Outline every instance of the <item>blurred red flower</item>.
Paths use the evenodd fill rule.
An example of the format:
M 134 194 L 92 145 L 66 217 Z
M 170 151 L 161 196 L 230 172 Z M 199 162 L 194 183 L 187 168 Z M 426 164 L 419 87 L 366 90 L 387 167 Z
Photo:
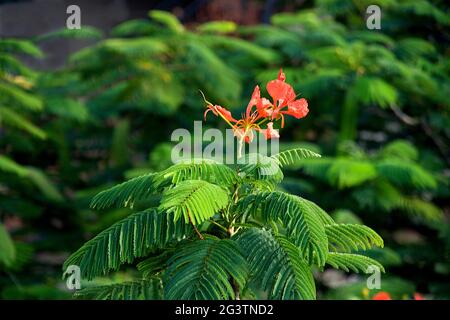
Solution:
M 372 297 L 372 300 L 392 300 L 392 299 L 389 293 L 381 291 L 382 292 L 380 292 L 376 294 Z
M 415 294 L 414 292 L 414 300 L 425 300 L 425 299 L 421 294 L 416 292 Z

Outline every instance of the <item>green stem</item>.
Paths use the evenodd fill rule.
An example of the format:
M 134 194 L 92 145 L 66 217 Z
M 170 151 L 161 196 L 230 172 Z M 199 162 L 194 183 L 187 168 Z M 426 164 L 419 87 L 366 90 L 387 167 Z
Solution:
M 210 220 L 210 222 L 222 229 L 226 232 L 228 232 L 228 229 L 220 224 L 213 220 Z

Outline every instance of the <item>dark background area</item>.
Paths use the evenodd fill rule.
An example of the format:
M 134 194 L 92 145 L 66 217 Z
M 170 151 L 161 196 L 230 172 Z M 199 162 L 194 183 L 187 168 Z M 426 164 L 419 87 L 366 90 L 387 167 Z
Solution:
M 193 1 L 179 0 L 156 1 L 120 0 L 98 0 L 94 1 L 86 0 L 69 1 L 57 0 L 26 0 L 22 1 L 0 1 L 0 37 L 32 37 L 65 27 L 67 17 L 66 10 L 69 5 L 76 4 L 81 8 L 81 24 L 95 27 L 106 32 L 121 22 L 132 19 L 146 18 L 148 11 L 153 9 L 169 11 L 176 15 L 182 22 L 188 25 L 197 24 L 208 21 L 221 20 L 233 21 L 241 25 L 250 25 L 262 22 L 267 24 L 272 14 L 281 11 L 290 11 L 304 6 L 305 1 L 299 0 L 290 1 L 262 0 L 197 0 Z M 76 41 L 61 39 L 45 45 L 41 49 L 47 54 L 45 59 L 35 60 L 29 60 L 30 64 L 42 70 L 62 66 L 70 54 L 92 43 L 92 41 Z

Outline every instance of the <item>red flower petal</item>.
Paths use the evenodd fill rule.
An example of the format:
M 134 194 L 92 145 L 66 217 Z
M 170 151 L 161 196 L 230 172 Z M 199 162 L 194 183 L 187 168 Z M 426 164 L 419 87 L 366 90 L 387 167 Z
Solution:
M 275 106 L 278 107 L 282 107 L 286 105 L 295 98 L 295 93 L 291 86 L 288 84 L 282 81 L 277 79 L 278 80 L 273 80 L 268 83 L 266 87 L 268 92 L 272 98 Z
M 259 112 L 260 117 L 265 118 L 271 115 L 272 113 L 271 105 L 272 107 L 272 105 L 268 99 L 264 98 L 260 99 L 259 99 L 256 105 L 257 109 L 258 114 Z
M 284 113 L 292 116 L 298 119 L 305 117 L 308 113 L 309 112 L 307 99 L 302 98 L 288 103 L 288 110 L 283 112 Z
M 286 78 L 285 74 L 283 72 L 281 67 L 278 75 L 278 78 L 277 79 L 284 82 Z
M 233 118 L 231 112 L 228 110 L 224 108 L 219 106 L 220 107 L 219 112 L 220 113 L 221 113 L 223 117 L 229 121 L 236 122 L 237 120 Z
M 252 96 L 248 104 L 246 111 L 246 116 L 249 117 L 250 115 L 251 110 L 253 106 L 257 105 L 259 100 L 260 100 L 260 90 L 258 85 L 256 86 L 255 87 Z
M 267 125 L 267 129 L 263 129 L 262 131 L 264 135 L 267 140 L 275 138 L 279 138 L 280 136 L 277 129 L 273 129 L 273 122 L 269 122 Z
M 287 105 L 295 100 L 296 96 L 296 95 L 293 89 L 289 84 L 287 90 L 284 100 L 280 103 L 279 107 L 281 108 Z
M 206 116 L 209 111 L 212 111 L 214 115 L 218 116 L 219 114 L 227 120 L 233 122 L 237 122 L 237 120 L 233 118 L 231 112 L 225 108 L 221 106 L 217 105 L 207 105 L 207 109 L 204 114 L 204 118 L 206 119 Z

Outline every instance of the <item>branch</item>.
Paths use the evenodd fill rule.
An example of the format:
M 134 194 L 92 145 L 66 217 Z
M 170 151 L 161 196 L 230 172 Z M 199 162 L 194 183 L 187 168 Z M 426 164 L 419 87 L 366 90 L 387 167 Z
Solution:
M 194 230 L 197 234 L 201 240 L 204 240 L 204 238 L 197 228 L 196 227 L 193 222 L 191 218 L 189 210 L 187 211 L 188 215 L 189 221 L 192 226 Z
M 446 161 L 449 166 L 450 164 L 450 157 L 448 151 L 449 149 L 443 141 L 436 136 L 434 134 L 432 129 L 425 120 L 421 120 L 421 125 L 424 131 L 431 139 L 437 147 L 440 152 Z
M 404 123 L 411 126 L 414 126 L 419 124 L 419 120 L 408 115 L 404 113 L 401 109 L 396 106 L 391 104 L 390 107 L 391 109 L 398 118 Z
M 210 222 L 217 226 L 226 232 L 228 232 L 228 229 L 220 224 L 216 222 L 213 220 L 209 220 L 209 222 Z
M 424 119 L 419 120 L 410 116 L 406 114 L 400 109 L 394 105 L 390 105 L 390 108 L 399 119 L 404 123 L 411 126 L 416 126 L 420 124 L 425 133 L 433 142 L 449 166 L 450 164 L 450 157 L 448 153 L 448 148 L 444 142 L 438 137 L 434 135 L 433 130 Z

